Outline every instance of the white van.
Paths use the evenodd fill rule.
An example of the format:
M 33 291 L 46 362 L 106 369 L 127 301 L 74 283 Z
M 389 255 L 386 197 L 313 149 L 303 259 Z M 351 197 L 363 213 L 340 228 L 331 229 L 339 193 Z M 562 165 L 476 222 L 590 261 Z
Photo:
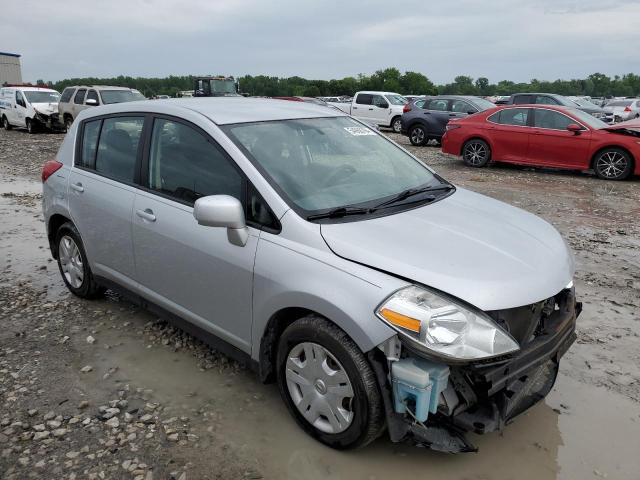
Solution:
M 64 125 L 59 121 L 58 106 L 60 95 L 55 89 L 25 86 L 18 87 L 4 87 L 0 89 L 0 113 L 3 127 L 8 130 L 14 127 L 25 127 L 29 133 L 35 133 L 41 128 L 47 128 L 51 130 L 64 129 Z

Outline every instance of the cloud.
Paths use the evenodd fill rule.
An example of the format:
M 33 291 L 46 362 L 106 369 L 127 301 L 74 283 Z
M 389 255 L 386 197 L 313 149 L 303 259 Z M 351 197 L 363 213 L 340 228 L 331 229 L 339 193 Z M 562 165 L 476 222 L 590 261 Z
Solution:
M 163 76 L 171 74 L 260 74 L 328 79 L 367 73 L 389 66 L 422 72 L 438 83 L 450 82 L 456 75 L 487 76 L 491 81 L 569 78 L 578 78 L 597 71 L 622 74 L 637 68 L 638 23 L 640 4 L 639 0 L 494 0 L 488 3 L 469 0 L 414 0 L 353 2 L 348 0 L 316 2 L 285 0 L 209 0 L 205 2 L 166 0 L 54 1 L 10 0 L 2 8 L 3 16 L 20 20 L 5 23 L 0 31 L 2 49 L 21 53 L 25 80 L 96 76 Z

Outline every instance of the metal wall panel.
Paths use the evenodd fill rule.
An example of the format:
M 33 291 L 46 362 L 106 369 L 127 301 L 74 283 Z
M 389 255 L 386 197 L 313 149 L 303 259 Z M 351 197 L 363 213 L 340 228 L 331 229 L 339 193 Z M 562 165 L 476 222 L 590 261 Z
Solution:
M 22 79 L 20 58 L 15 56 L 5 55 L 0 54 L 0 86 L 6 83 L 13 84 L 22 83 Z

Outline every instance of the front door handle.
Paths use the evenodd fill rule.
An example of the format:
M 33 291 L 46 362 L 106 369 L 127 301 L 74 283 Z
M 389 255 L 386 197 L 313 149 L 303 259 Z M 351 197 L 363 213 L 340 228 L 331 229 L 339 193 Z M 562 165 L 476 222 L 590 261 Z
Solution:
M 156 222 L 156 217 L 151 209 L 148 208 L 144 210 L 137 209 L 136 212 L 137 215 L 145 220 L 152 222 Z
M 71 188 L 76 191 L 81 193 L 84 192 L 84 188 L 82 184 L 83 183 L 78 182 L 76 183 L 74 183 L 70 184 Z

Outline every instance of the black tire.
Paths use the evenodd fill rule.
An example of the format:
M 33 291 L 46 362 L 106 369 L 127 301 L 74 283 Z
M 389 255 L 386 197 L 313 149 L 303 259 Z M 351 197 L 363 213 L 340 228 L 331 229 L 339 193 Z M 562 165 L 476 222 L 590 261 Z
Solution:
M 10 130 L 12 129 L 12 125 L 9 122 L 7 117 L 5 116 L 3 116 L 2 123 L 3 121 L 3 126 L 5 129 L 6 130 Z
M 480 139 L 471 139 L 465 143 L 462 149 L 462 156 L 465 164 L 471 167 L 480 168 L 486 166 L 489 162 L 491 158 L 491 151 L 489 145 L 484 141 Z
M 384 430 L 385 420 L 383 403 L 374 372 L 364 355 L 347 334 L 335 325 L 318 315 L 308 315 L 291 324 L 283 333 L 279 340 L 277 359 L 277 379 L 281 395 L 290 412 L 299 425 L 311 436 L 330 447 L 338 449 L 349 449 L 363 447 L 377 438 Z M 352 385 L 354 395 L 350 405 L 353 418 L 347 429 L 339 433 L 326 433 L 318 429 L 306 420 L 296 406 L 289 393 L 286 376 L 286 364 L 289 354 L 295 346 L 306 342 L 311 342 L 319 345 L 327 350 L 339 361 Z
M 394 133 L 401 133 L 402 128 L 401 117 L 397 116 L 392 119 L 390 126 Z
M 65 127 L 66 131 L 68 131 L 73 123 L 73 118 L 70 116 L 66 116 L 64 120 Z
M 105 288 L 96 283 L 91 271 L 80 235 L 73 223 L 67 222 L 62 225 L 56 233 L 56 237 L 55 244 L 57 261 L 60 273 L 67 288 L 76 296 L 87 299 L 92 299 L 101 297 L 105 293 Z M 82 262 L 83 278 L 81 284 L 77 286 L 73 286 L 66 277 L 61 259 L 61 240 L 66 237 L 72 238 L 79 251 Z
M 417 146 L 423 146 L 427 144 L 429 139 L 427 132 L 424 126 L 419 124 L 412 126 L 409 130 L 409 138 L 412 145 Z
M 626 151 L 620 148 L 610 147 L 600 151 L 594 156 L 593 163 L 593 167 L 594 171 L 599 178 L 607 180 L 623 180 L 629 177 L 633 171 L 634 161 L 630 154 Z
M 26 127 L 27 131 L 29 134 L 33 134 L 37 133 L 37 125 L 30 119 L 26 119 Z

